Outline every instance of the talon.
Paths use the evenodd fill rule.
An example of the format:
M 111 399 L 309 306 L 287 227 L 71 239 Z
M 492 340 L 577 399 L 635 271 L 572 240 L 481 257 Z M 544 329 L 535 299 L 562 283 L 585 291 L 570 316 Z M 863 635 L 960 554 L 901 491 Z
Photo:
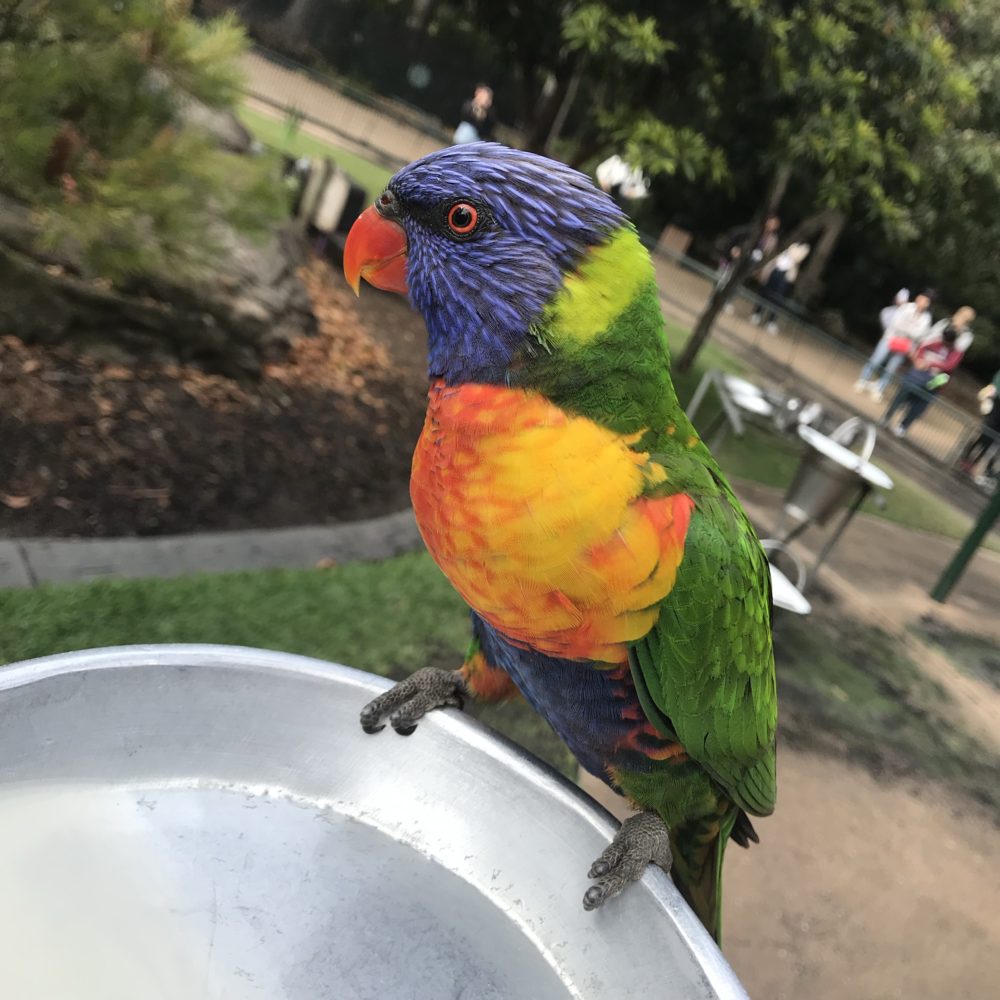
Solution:
M 434 668 L 425 668 L 371 701 L 361 710 L 360 721 L 363 731 L 370 735 L 380 732 L 386 725 L 380 721 L 387 715 L 394 731 L 403 736 L 411 735 L 415 731 L 417 722 L 429 711 L 441 707 L 452 707 L 463 708 L 466 691 L 463 680 L 457 671 L 451 672 Z
M 584 909 L 590 911 L 600 906 L 608 899 L 616 896 L 633 883 L 640 879 L 649 864 L 655 864 L 669 872 L 671 861 L 668 829 L 659 816 L 647 811 L 631 817 L 624 822 L 611 843 L 591 866 L 587 877 L 598 882 L 586 891 L 583 900 Z

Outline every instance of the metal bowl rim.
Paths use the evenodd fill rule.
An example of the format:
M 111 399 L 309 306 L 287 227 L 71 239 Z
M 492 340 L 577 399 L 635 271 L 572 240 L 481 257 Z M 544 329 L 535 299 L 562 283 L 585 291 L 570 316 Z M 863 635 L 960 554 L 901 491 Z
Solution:
M 302 655 L 238 645 L 169 643 L 125 645 L 59 653 L 0 666 L 0 692 L 15 690 L 41 681 L 83 672 L 148 667 L 195 666 L 201 669 L 241 670 L 337 682 L 373 696 L 393 686 L 392 680 L 336 662 Z M 462 713 L 444 711 L 431 716 L 422 724 L 439 726 L 521 778 L 545 790 L 561 806 L 570 810 L 610 840 L 619 824 L 607 810 L 559 772 L 501 734 Z M 651 865 L 640 881 L 671 922 L 692 953 L 698 955 L 704 977 L 720 998 L 745 998 L 747 993 L 709 934 L 686 905 L 678 906 L 679 893 L 667 874 Z

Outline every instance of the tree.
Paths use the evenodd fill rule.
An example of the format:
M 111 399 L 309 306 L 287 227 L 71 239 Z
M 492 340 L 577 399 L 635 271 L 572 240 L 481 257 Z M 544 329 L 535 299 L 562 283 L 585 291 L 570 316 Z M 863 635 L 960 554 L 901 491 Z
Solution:
M 975 352 L 982 361 L 983 377 L 990 377 L 1000 364 L 1000 288 L 996 282 L 1000 264 L 1000 0 L 972 0 L 959 6 L 943 22 L 943 27 L 977 94 L 961 114 L 951 116 L 933 142 L 925 142 L 917 151 L 921 180 L 916 190 L 912 212 L 919 238 L 900 248 L 884 242 L 878 246 L 880 267 L 888 261 L 903 262 L 913 272 L 925 274 L 930 283 L 943 290 L 951 307 L 971 302 L 979 313 Z
M 200 25 L 190 18 L 185 0 L 144 0 L 115 4 L 97 0 L 1 0 L 0 5 L 0 192 L 32 208 L 38 227 L 38 246 L 71 259 L 81 272 L 111 278 L 192 271 L 218 251 L 221 221 L 246 229 L 261 228 L 274 217 L 282 196 L 269 167 L 258 159 L 227 155 L 205 131 L 181 125 L 192 102 L 215 109 L 229 109 L 239 94 L 237 59 L 245 39 L 231 17 Z
M 656 16 L 641 16 L 632 9 L 620 14 L 604 3 L 590 2 L 565 10 L 562 33 L 574 61 L 570 95 L 575 96 L 583 79 L 591 80 L 587 103 L 587 126 L 577 131 L 578 147 L 573 158 L 579 165 L 597 150 L 610 147 L 619 150 L 627 162 L 653 176 L 683 171 L 689 177 L 698 176 L 718 183 L 726 174 L 726 161 L 720 150 L 711 146 L 699 130 L 657 113 L 655 102 L 649 100 L 667 72 L 669 57 L 678 46 L 663 35 Z
M 751 124 L 757 140 L 759 163 L 771 173 L 768 193 L 759 206 L 753 244 L 767 214 L 776 211 L 790 191 L 813 211 L 785 237 L 777 253 L 792 241 L 813 237 L 840 215 L 878 224 L 896 240 L 913 236 L 915 223 L 913 196 L 921 177 L 920 150 L 936 141 L 946 130 L 948 121 L 971 103 L 975 92 L 967 76 L 958 68 L 953 47 L 942 32 L 940 5 L 930 1 L 883 3 L 872 0 L 817 0 L 790 6 L 773 0 L 727 0 L 735 31 L 741 33 L 747 51 L 755 54 L 758 70 L 745 100 L 727 109 L 725 131 L 742 132 Z M 718 311 L 751 270 L 750 254 L 745 254 L 727 281 L 714 290 L 676 366 L 688 370 L 708 337 Z

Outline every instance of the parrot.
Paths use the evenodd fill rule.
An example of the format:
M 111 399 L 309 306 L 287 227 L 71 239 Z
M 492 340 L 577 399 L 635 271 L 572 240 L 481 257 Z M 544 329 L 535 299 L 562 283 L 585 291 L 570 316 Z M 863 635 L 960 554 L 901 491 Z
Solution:
M 352 226 L 344 246 L 344 276 L 357 295 L 362 278 L 377 288 L 406 295 L 427 328 L 429 393 L 424 425 L 413 456 L 409 491 L 419 531 L 431 556 L 470 608 L 472 636 L 464 661 L 457 670 L 425 667 L 364 706 L 359 722 L 368 734 L 390 727 L 406 736 L 431 709 L 463 706 L 467 697 L 496 701 L 522 694 L 585 768 L 636 808 L 588 872 L 583 908 L 595 909 L 640 878 L 651 863 L 667 871 L 708 932 L 721 942 L 721 875 L 725 844 L 760 842 L 749 816 L 769 816 L 776 800 L 775 744 L 777 704 L 769 565 L 750 521 L 714 458 L 682 410 L 671 379 L 666 331 L 652 259 L 623 210 L 583 174 L 558 161 L 494 143 L 477 142 L 438 150 L 401 168 Z

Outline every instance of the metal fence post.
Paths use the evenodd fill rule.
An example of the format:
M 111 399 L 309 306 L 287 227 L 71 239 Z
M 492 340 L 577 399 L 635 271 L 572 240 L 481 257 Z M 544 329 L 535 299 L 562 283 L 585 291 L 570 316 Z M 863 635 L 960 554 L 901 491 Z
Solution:
M 1000 516 L 1000 487 L 998 487 L 970 532 L 946 568 L 930 593 L 931 598 L 940 603 L 944 603 L 948 595 L 962 575 L 971 559 L 992 526 Z

